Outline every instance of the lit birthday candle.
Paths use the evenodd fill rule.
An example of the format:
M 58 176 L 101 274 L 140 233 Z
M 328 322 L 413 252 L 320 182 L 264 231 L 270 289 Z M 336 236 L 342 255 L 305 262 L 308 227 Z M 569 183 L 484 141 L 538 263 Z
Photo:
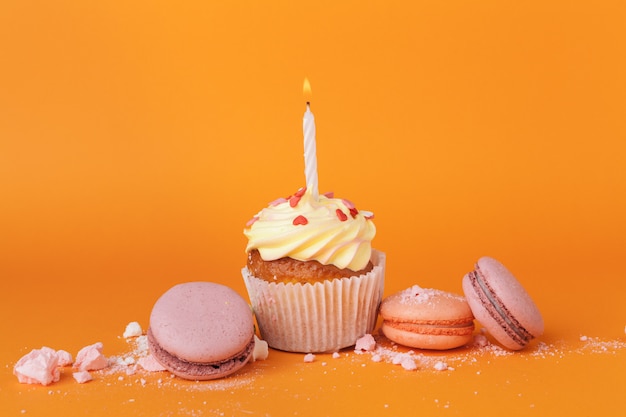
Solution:
M 304 147 L 306 186 L 308 190 L 310 190 L 314 199 L 318 199 L 318 176 L 317 169 L 316 146 L 316 132 L 314 116 L 310 109 L 310 102 L 311 90 L 310 83 L 306 77 L 304 81 L 303 92 L 306 100 L 306 110 L 304 114 L 303 121 Z

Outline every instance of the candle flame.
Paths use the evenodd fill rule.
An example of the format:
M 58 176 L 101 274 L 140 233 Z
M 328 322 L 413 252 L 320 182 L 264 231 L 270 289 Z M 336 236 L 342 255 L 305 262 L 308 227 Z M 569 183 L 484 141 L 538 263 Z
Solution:
M 312 94 L 310 83 L 308 79 L 308 78 L 305 77 L 303 85 L 303 94 L 307 103 L 310 102 L 310 101 Z

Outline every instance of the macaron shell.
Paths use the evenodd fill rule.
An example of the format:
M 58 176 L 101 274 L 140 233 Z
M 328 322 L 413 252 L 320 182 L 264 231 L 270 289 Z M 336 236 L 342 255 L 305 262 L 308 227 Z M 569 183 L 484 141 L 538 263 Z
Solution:
M 189 362 L 202 363 L 221 362 L 241 354 L 253 338 L 254 328 L 251 310 L 243 298 L 233 290 L 223 285 L 206 282 L 190 282 L 174 286 L 160 297 L 154 305 L 150 318 L 150 330 L 159 346 L 172 355 Z
M 464 297 L 456 294 L 434 289 L 425 289 L 418 286 L 413 286 L 390 296 L 384 299 L 381 305 L 380 313 L 384 320 L 418 323 L 423 322 L 431 323 L 436 322 L 440 324 L 451 324 L 473 320 L 473 314 Z
M 476 271 L 484 282 L 492 291 L 508 312 L 509 318 L 518 322 L 533 337 L 537 337 L 543 334 L 544 328 L 543 318 L 533 300 L 515 277 L 505 266 L 495 259 L 488 257 L 481 257 L 476 264 Z M 503 326 L 499 321 L 498 314 L 494 318 L 489 311 L 494 309 L 490 306 L 482 303 L 479 296 L 471 282 L 470 274 L 465 274 L 462 284 L 465 295 L 475 317 L 489 332 L 496 340 L 509 349 L 518 350 L 524 347 L 527 343 L 520 343 L 508 334 Z
M 501 344 L 505 347 L 512 350 L 517 350 L 522 349 L 525 345 L 517 344 L 514 339 L 509 336 L 499 322 L 491 316 L 488 310 L 482 304 L 478 295 L 473 288 L 468 275 L 466 275 L 463 279 L 462 285 L 468 302 L 474 314 L 477 321 Z

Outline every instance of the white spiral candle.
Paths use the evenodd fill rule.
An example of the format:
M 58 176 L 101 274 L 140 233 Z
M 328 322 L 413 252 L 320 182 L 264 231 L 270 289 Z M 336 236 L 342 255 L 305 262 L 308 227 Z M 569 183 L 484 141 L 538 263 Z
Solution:
M 316 145 L 316 130 L 314 116 L 310 109 L 310 103 L 307 101 L 306 109 L 303 120 L 304 148 L 305 169 L 306 185 L 307 189 L 311 191 L 313 198 L 318 199 L 318 177 L 317 168 Z M 303 89 L 305 94 L 310 94 L 310 86 L 308 81 L 306 78 L 305 80 Z

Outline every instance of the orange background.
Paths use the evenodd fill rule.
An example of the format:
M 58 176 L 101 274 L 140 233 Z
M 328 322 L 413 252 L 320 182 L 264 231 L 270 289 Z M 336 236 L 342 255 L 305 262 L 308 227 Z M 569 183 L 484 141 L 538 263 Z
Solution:
M 622 1 L 506 2 L 498 1 L 334 2 L 189 2 L 119 1 L 96 2 L 8 0 L 0 3 L 0 274 L 4 288 L 0 294 L 0 414 L 5 415 L 161 415 L 346 415 L 361 412 L 394 415 L 442 410 L 454 414 L 625 414 L 626 350 L 602 354 L 575 354 L 581 334 L 626 343 L 626 273 L 626 8 Z M 269 360 L 251 365 L 243 376 L 232 377 L 233 389 L 195 390 L 125 384 L 111 377 L 78 386 L 66 372 L 59 383 L 47 388 L 19 384 L 10 371 L 19 357 L 42 344 L 74 353 L 81 347 L 102 340 L 107 355 L 128 349 L 120 337 L 128 321 L 138 320 L 145 328 L 155 299 L 175 283 L 194 280 L 223 282 L 246 296 L 239 270 L 245 261 L 244 223 L 270 200 L 290 194 L 304 184 L 302 135 L 303 77 L 311 80 L 316 120 L 320 191 L 332 191 L 375 213 L 378 232 L 373 245 L 387 253 L 386 295 L 414 284 L 460 292 L 462 276 L 482 254 L 497 257 L 519 277 L 541 309 L 548 329 L 541 342 L 564 347 L 564 354 L 537 360 L 529 353 L 487 360 L 448 372 L 406 372 L 391 364 L 376 364 L 356 356 L 323 368 L 320 361 L 304 366 L 301 355 L 271 351 Z M 238 389 L 237 377 L 254 379 Z

